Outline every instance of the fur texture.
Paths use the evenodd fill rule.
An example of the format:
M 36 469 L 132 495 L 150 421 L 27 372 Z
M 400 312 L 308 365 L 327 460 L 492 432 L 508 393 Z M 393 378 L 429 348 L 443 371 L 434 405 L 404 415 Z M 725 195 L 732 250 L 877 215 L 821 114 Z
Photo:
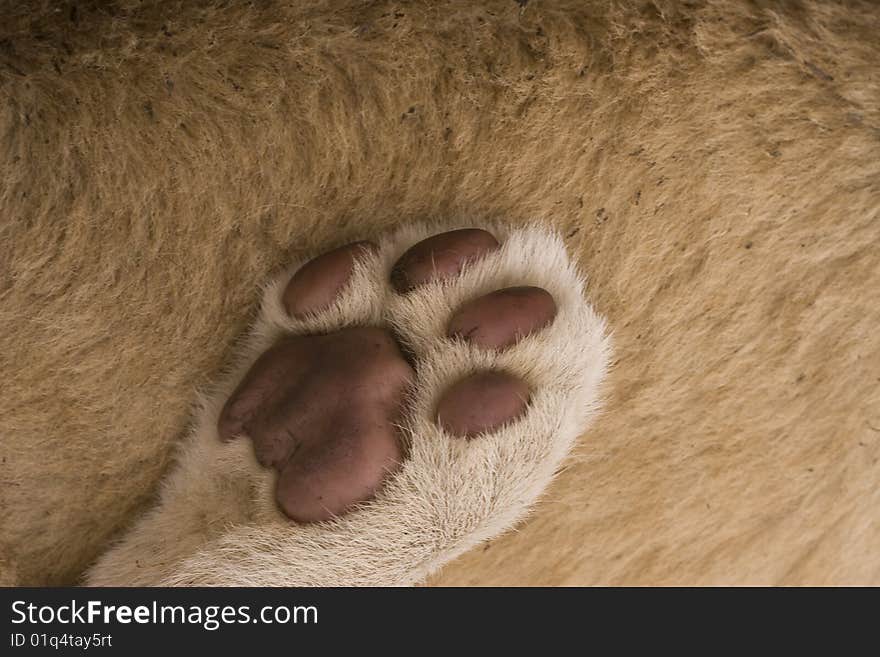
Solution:
M 508 234 L 503 226 L 485 226 L 503 242 L 502 248 L 448 281 L 430 284 L 403 296 L 393 293 L 388 282 L 392 266 L 409 246 L 450 226 L 429 225 L 404 228 L 381 242 L 379 252 L 359 262 L 350 285 L 330 309 L 306 320 L 291 320 L 282 308 L 281 293 L 297 266 L 277 277 L 265 290 L 261 312 L 230 375 L 205 400 L 192 437 L 185 445 L 180 464 L 163 488 L 160 504 L 96 565 L 87 581 L 99 585 L 217 585 L 272 586 L 409 585 L 420 582 L 455 556 L 514 525 L 545 488 L 566 454 L 598 409 L 598 389 L 610 355 L 604 325 L 585 302 L 582 282 L 570 263 L 561 240 L 537 227 Z M 417 377 L 402 427 L 408 454 L 400 472 L 391 477 L 375 500 L 339 520 L 304 527 L 293 524 L 275 507 L 275 475 L 258 464 L 246 439 L 222 445 L 216 430 L 220 409 L 253 361 L 282 335 L 332 331 L 351 325 L 390 325 L 417 360 Z M 523 284 L 538 285 L 552 293 L 560 310 L 552 325 L 499 354 L 444 338 L 449 318 L 462 303 L 496 289 Z M 526 416 L 477 440 L 455 439 L 433 421 L 437 400 L 450 385 L 478 369 L 499 369 L 525 379 L 533 393 Z
M 269 273 L 321 248 L 425 218 L 482 216 L 516 225 L 535 217 L 561 233 L 591 282 L 591 299 L 616 335 L 608 405 L 525 526 L 450 563 L 433 582 L 447 584 L 666 584 L 880 583 L 880 41 L 880 13 L 873 2 L 663 2 L 504 1 L 243 3 L 189 2 L 0 2 L 0 300 L 0 578 L 11 584 L 74 583 L 150 503 L 186 425 L 194 388 L 214 377 L 255 311 L 254 289 Z

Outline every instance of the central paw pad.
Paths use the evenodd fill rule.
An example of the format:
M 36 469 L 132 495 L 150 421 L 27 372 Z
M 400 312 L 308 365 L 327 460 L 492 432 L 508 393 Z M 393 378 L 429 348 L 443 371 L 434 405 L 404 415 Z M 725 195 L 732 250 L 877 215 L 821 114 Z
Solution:
M 321 520 L 343 512 L 351 503 L 371 497 L 387 475 L 398 467 L 402 454 L 394 426 L 400 414 L 402 397 L 414 374 L 388 331 L 376 328 L 349 328 L 328 335 L 287 337 L 260 356 L 223 409 L 218 428 L 222 440 L 244 432 L 251 438 L 258 462 L 279 471 L 277 501 L 288 516 L 300 522 Z

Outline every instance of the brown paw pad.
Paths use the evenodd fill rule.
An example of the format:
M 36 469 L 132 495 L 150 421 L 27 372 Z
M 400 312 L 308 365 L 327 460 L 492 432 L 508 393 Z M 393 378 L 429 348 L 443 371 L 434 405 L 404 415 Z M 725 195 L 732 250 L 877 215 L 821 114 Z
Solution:
M 459 273 L 466 264 L 491 252 L 499 247 L 499 243 L 491 233 L 480 229 L 461 229 L 435 235 L 419 242 L 406 251 L 395 264 L 391 273 L 391 284 L 397 292 L 404 293 L 426 283 L 451 277 Z
M 546 291 L 540 288 L 523 286 L 501 289 L 475 299 L 464 304 L 458 309 L 449 322 L 447 333 L 448 337 L 457 337 L 485 348 L 500 349 L 511 346 L 524 337 L 551 324 L 556 314 L 557 309 L 553 297 Z
M 361 241 L 348 244 L 323 254 L 311 260 L 304 265 L 292 276 L 283 293 L 282 300 L 287 313 L 295 318 L 301 318 L 311 313 L 319 312 L 330 306 L 351 278 L 355 263 L 359 256 L 376 249 L 375 244 L 367 241 Z
M 388 473 L 398 468 L 402 455 L 395 427 L 405 389 L 414 375 L 390 333 L 378 328 L 348 328 L 328 335 L 287 337 L 259 357 L 222 409 L 217 428 L 221 439 L 228 440 L 241 433 L 250 436 L 258 462 L 280 472 L 276 493 L 278 504 L 289 517 L 300 522 L 322 521 L 341 514 L 352 505 L 372 497 Z
M 470 375 L 451 386 L 442 396 L 437 406 L 437 423 L 453 436 L 469 438 L 498 428 L 519 417 L 525 412 L 529 399 L 529 390 L 525 382 L 507 373 L 495 371 L 481 371 Z

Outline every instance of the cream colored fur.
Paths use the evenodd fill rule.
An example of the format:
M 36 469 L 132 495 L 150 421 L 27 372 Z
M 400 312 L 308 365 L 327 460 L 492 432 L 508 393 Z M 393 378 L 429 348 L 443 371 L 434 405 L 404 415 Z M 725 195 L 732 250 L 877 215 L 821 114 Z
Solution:
M 535 501 L 598 408 L 599 385 L 605 373 L 610 349 L 604 326 L 586 302 L 582 283 L 559 238 L 537 226 L 508 233 L 502 225 L 484 226 L 504 242 L 501 248 L 450 280 L 429 284 L 406 295 L 395 294 L 388 283 L 392 266 L 410 245 L 451 227 L 431 224 L 404 228 L 379 243 L 379 250 L 359 263 L 350 284 L 331 309 L 305 320 L 291 320 L 281 306 L 281 293 L 295 268 L 278 276 L 265 290 L 261 311 L 229 376 L 204 400 L 191 438 L 184 445 L 178 466 L 164 485 L 159 505 L 94 567 L 87 582 L 97 585 L 202 585 L 293 586 L 410 585 L 421 581 L 467 549 L 512 527 Z M 247 439 L 222 444 L 215 429 L 222 406 L 253 361 L 282 335 L 333 331 L 349 325 L 391 325 L 416 358 L 416 379 L 401 429 L 409 453 L 399 473 L 392 475 L 378 497 L 347 516 L 308 527 L 292 523 L 278 510 L 274 498 L 275 476 L 256 462 Z M 559 310 L 552 325 L 500 353 L 444 338 L 449 319 L 462 303 L 497 289 L 527 283 L 550 291 Z M 530 384 L 529 410 L 522 418 L 493 433 L 471 440 L 455 439 L 435 424 L 436 402 L 448 386 L 479 369 L 496 369 L 514 374 Z
M 31 585 L 73 583 L 150 508 L 189 422 L 194 391 L 215 379 L 256 312 L 255 288 L 272 274 L 323 248 L 431 218 L 486 217 L 514 227 L 532 218 L 562 235 L 578 269 L 590 277 L 590 301 L 613 329 L 615 352 L 606 405 L 525 524 L 457 558 L 428 580 L 434 584 L 880 584 L 880 130 L 880 13 L 875 2 L 694 0 L 532 0 L 523 8 L 511 0 L 237 2 L 126 0 L 90 3 L 0 1 L 0 582 Z

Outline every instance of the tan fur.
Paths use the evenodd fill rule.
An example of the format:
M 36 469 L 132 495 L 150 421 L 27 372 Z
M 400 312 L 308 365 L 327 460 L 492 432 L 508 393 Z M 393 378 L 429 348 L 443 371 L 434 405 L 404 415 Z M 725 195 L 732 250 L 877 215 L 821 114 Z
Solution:
M 235 4 L 126 2 L 96 7 L 4 1 L 0 8 L 0 456 L 0 581 L 27 584 L 74 582 L 151 501 L 175 443 L 185 432 L 194 389 L 214 376 L 255 311 L 257 284 L 301 255 L 418 219 L 470 214 L 520 223 L 538 217 L 564 234 L 591 281 L 591 298 L 616 335 L 609 403 L 538 509 L 520 529 L 451 563 L 434 581 L 441 584 L 880 583 L 880 70 L 880 14 L 873 3 L 587 2 L 459 2 L 336 2 Z

